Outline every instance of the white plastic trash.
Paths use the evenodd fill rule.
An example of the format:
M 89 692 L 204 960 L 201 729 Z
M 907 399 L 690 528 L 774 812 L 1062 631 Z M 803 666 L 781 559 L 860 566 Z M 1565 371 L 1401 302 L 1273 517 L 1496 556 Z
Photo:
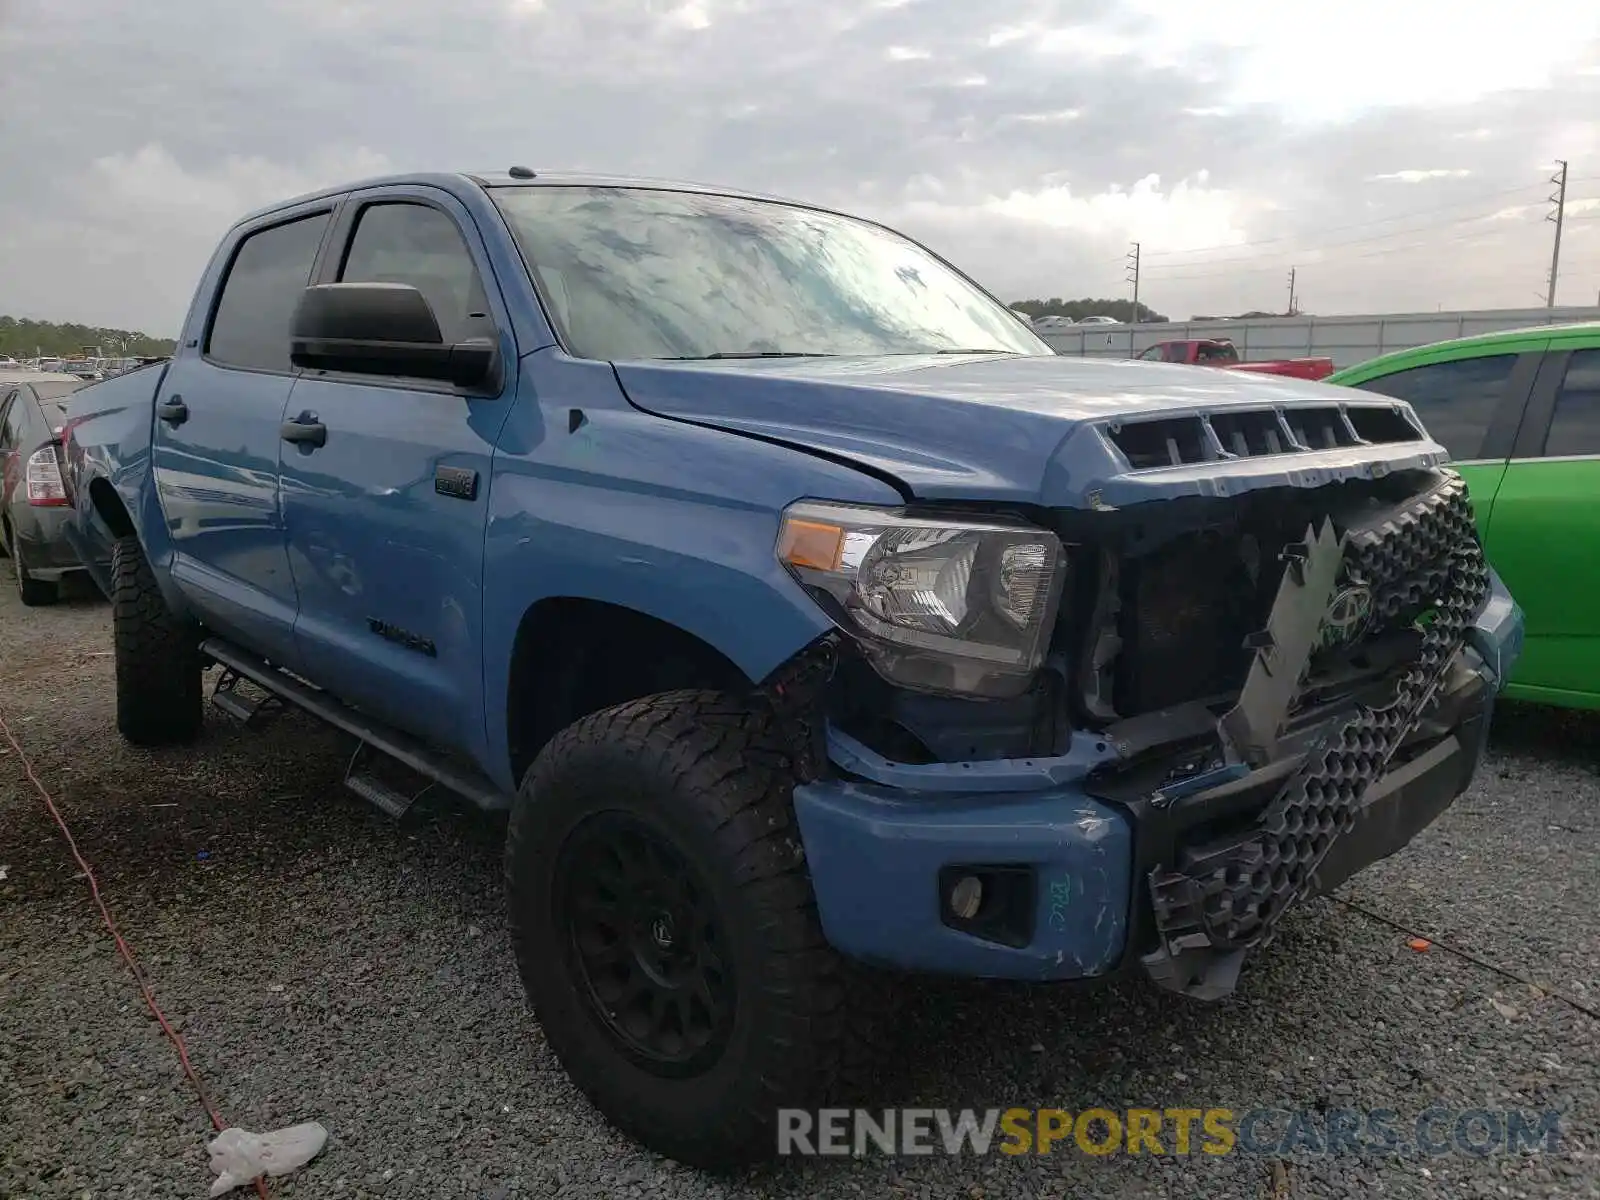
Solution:
M 257 1135 L 234 1127 L 223 1130 L 208 1145 L 211 1169 L 219 1175 L 209 1191 L 210 1197 L 218 1197 L 231 1190 L 249 1184 L 259 1176 L 278 1177 L 304 1166 L 323 1149 L 329 1133 L 319 1122 L 309 1122 Z

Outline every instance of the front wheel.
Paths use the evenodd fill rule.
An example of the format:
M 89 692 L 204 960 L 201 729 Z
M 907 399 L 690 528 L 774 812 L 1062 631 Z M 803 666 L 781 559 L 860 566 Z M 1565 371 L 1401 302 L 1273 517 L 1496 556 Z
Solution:
M 649 1148 L 689 1164 L 717 1170 L 773 1156 L 779 1107 L 815 1108 L 834 1089 L 861 1031 L 850 1027 L 844 966 L 823 939 L 791 805 L 792 775 L 766 715 L 739 700 L 715 693 L 684 691 L 655 696 L 591 715 L 554 737 L 527 774 L 513 809 L 506 846 L 510 920 L 521 977 L 549 1044 L 575 1082 L 614 1125 Z
M 186 741 L 195 737 L 203 726 L 203 676 L 196 629 L 168 606 L 136 536 L 119 537 L 113 545 L 111 593 L 116 680 L 117 722 L 121 736 L 134 745 L 153 746 Z

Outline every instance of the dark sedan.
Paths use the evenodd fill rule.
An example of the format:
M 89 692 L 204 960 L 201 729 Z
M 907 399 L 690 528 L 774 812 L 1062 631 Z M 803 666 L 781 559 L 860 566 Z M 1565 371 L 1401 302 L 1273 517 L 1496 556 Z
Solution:
M 38 372 L 4 371 L 0 373 L 0 550 L 9 555 L 22 603 L 32 606 L 54 603 L 62 577 L 84 569 L 60 532 L 70 515 L 61 474 L 60 437 L 69 396 L 87 383 L 74 375 Z

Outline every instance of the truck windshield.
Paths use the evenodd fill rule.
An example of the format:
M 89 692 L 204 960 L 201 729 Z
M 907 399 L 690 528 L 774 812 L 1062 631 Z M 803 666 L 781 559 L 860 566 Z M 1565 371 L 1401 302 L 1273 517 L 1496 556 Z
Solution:
M 644 188 L 548 185 L 492 191 L 520 245 L 565 348 L 579 357 L 607 360 L 775 356 L 911 354 L 973 352 L 1046 355 L 1054 352 L 1007 310 L 917 245 L 880 227 L 839 215 L 776 202 Z

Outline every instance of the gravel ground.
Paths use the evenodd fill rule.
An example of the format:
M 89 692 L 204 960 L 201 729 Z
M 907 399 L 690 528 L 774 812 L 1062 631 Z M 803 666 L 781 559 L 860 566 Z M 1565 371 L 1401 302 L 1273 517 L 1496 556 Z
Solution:
M 107 608 L 88 595 L 45 610 L 24 610 L 0 568 L 0 710 L 66 813 L 117 917 L 227 1120 L 255 1130 L 316 1118 L 332 1131 L 327 1149 L 308 1169 L 273 1184 L 277 1197 L 917 1197 L 1600 1196 L 1600 779 L 1600 720 L 1508 707 L 1497 723 L 1492 759 L 1471 792 L 1410 849 L 1353 880 L 1339 900 L 1306 905 L 1223 1005 L 1193 1006 L 1136 984 L 1086 991 L 921 983 L 897 1028 L 882 1103 L 935 1106 L 1389 1108 L 1406 1123 L 1427 1107 L 1561 1109 L 1563 1142 L 1555 1154 L 1513 1156 L 1228 1155 L 869 1158 L 786 1165 L 731 1179 L 705 1176 L 641 1151 L 609 1130 L 566 1080 L 523 1004 L 503 932 L 498 824 L 430 795 L 398 826 L 339 786 L 350 742 L 293 713 L 247 732 L 213 711 L 204 747 L 151 754 L 124 747 L 114 734 Z M 0 747 L 0 1197 L 201 1197 L 208 1186 L 206 1118 L 90 905 L 85 885 L 10 749 Z M 1413 932 L 1436 939 L 1426 954 L 1406 947 Z

